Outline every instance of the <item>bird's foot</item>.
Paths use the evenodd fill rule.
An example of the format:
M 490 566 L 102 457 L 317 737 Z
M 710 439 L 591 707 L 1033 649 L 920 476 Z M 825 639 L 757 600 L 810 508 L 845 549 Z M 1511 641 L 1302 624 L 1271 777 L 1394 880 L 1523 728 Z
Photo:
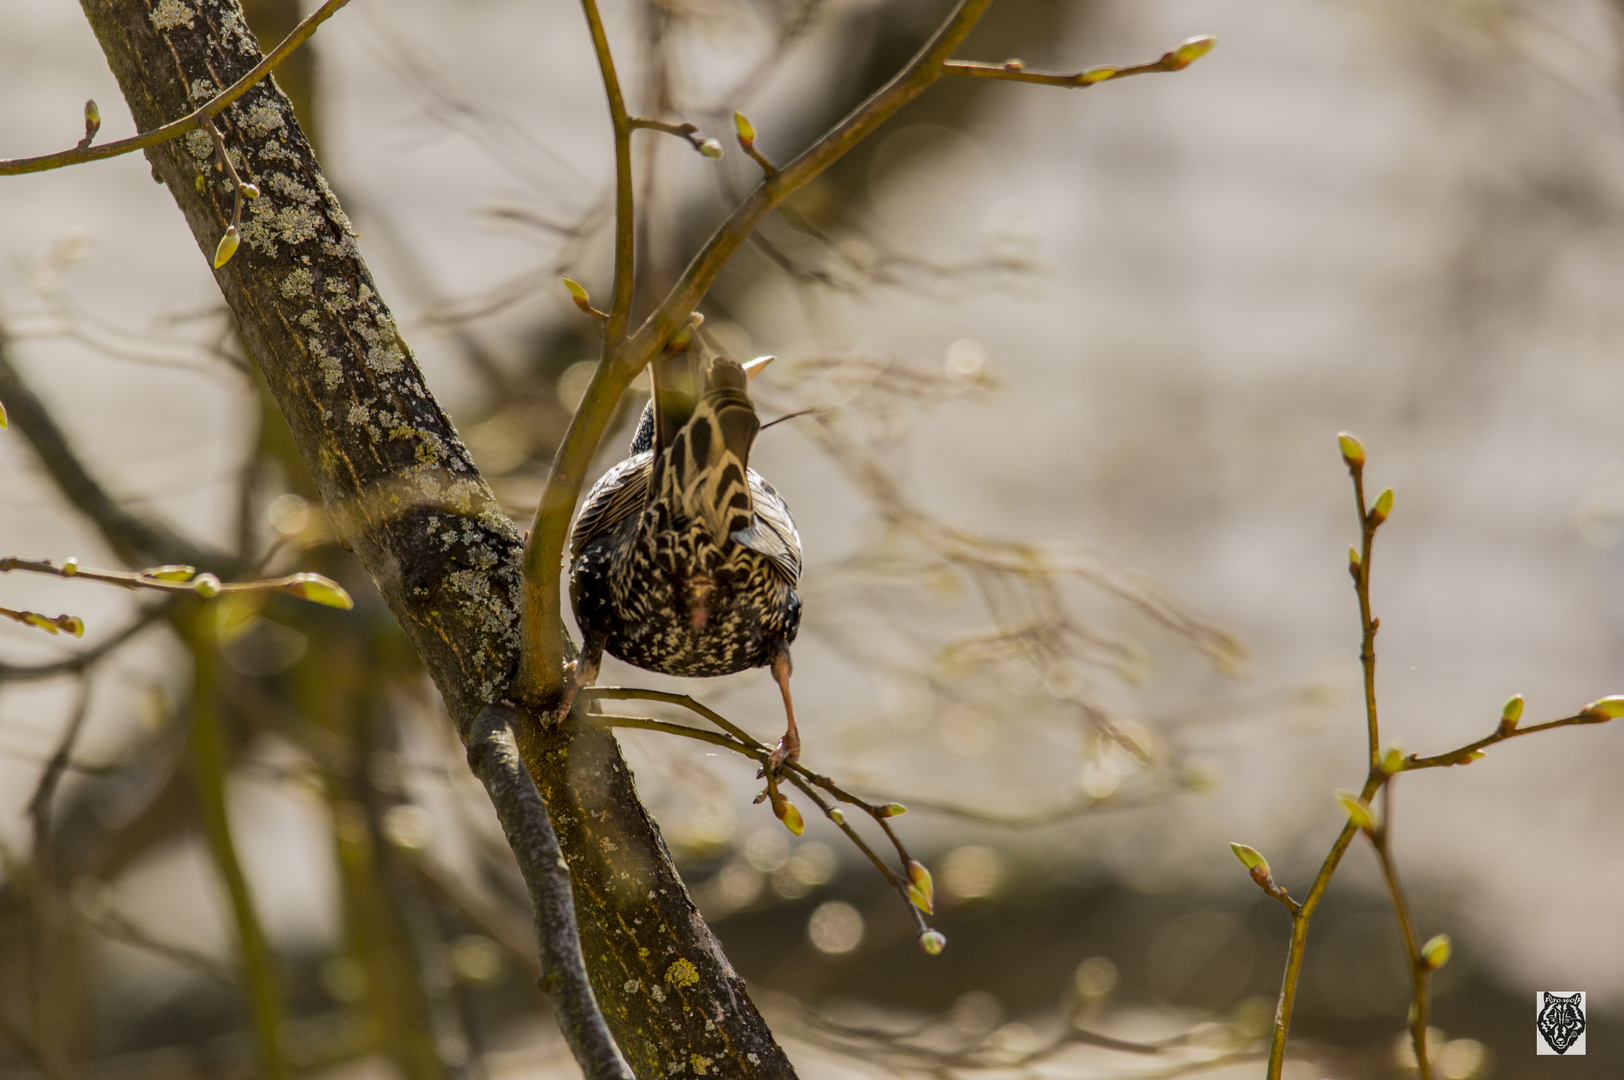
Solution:
M 801 743 L 797 732 L 792 729 L 786 733 L 768 757 L 767 772 L 774 777 L 778 776 L 786 765 L 798 762 L 801 747 Z

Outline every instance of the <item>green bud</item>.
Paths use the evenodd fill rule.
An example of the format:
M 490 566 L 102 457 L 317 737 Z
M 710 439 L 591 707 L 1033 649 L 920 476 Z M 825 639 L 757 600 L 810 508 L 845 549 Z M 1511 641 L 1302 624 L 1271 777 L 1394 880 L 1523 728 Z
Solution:
M 1391 488 L 1385 488 L 1378 497 L 1370 512 L 1370 521 L 1372 525 L 1379 525 L 1387 519 L 1392 510 L 1394 494 Z
M 1353 794 L 1345 791 L 1338 791 L 1334 793 L 1337 802 L 1347 813 L 1350 819 L 1357 828 L 1369 830 L 1374 829 L 1376 823 L 1368 805 Z
M 71 615 L 63 615 L 56 620 L 59 628 L 77 638 L 82 638 L 85 630 L 83 622 L 79 617 Z
M 1216 38 L 1209 34 L 1188 39 L 1168 55 L 1174 59 L 1170 66 L 1180 69 L 1207 54 L 1216 45 Z
M 1523 698 L 1521 694 L 1510 697 L 1503 706 L 1500 727 L 1503 732 L 1509 732 L 1515 729 L 1523 712 L 1524 704 Z
M 923 865 L 915 860 L 909 859 L 907 869 L 910 882 L 909 896 L 915 906 L 927 914 L 933 913 L 933 883 L 931 874 Z
M 255 184 L 243 182 L 239 185 L 238 192 L 244 199 L 249 200 L 257 199 L 260 195 L 260 190 Z
M 843 825 L 845 820 L 843 811 L 837 807 L 830 810 L 829 817 L 837 826 Z
M 78 571 L 78 560 L 73 557 L 65 558 L 62 568 L 62 575 L 65 577 L 72 577 L 76 575 Z
M 742 113 L 735 111 L 734 118 L 736 132 L 741 143 L 749 144 L 754 142 L 756 134 L 752 124 Z
M 1390 776 L 1395 774 L 1402 769 L 1404 757 L 1402 745 L 1396 742 L 1389 745 L 1381 755 L 1380 763 L 1383 773 Z
M 54 636 L 60 632 L 55 620 L 38 613 L 25 611 L 20 613 L 23 617 L 22 621 Z
M 1085 70 L 1082 74 L 1081 82 L 1085 85 L 1090 85 L 1114 78 L 1118 72 L 1117 67 L 1107 66 L 1096 66 Z
M 354 609 L 354 602 L 347 592 L 335 582 L 321 575 L 313 573 L 302 573 L 293 576 L 292 580 L 284 587 L 284 591 L 316 603 L 346 610 Z
M 946 946 L 946 937 L 939 931 L 931 929 L 920 935 L 918 940 L 921 947 L 928 955 L 939 955 Z
M 141 572 L 142 577 L 165 581 L 182 582 L 190 580 L 197 572 L 194 567 L 184 565 L 172 564 L 147 569 Z
M 1359 469 L 1363 467 L 1366 459 L 1364 446 L 1359 439 L 1349 432 L 1344 431 L 1338 433 L 1337 437 L 1343 459 L 1350 468 Z
M 1260 869 L 1266 874 L 1270 873 L 1266 859 L 1255 849 L 1248 845 L 1237 843 L 1231 843 L 1231 848 L 1235 855 L 1249 871 Z
M 892 802 L 878 808 L 877 816 L 881 818 L 888 818 L 902 815 L 906 813 L 906 807 L 899 803 Z
M 213 262 L 213 268 L 219 269 L 229 262 L 236 252 L 240 244 L 240 236 L 236 226 L 232 225 L 227 228 L 218 245 Z
M 90 99 L 85 102 L 84 111 L 84 118 L 87 130 L 99 129 L 102 121 L 98 106 L 94 99 Z
M 1624 716 L 1624 696 L 1615 695 L 1599 699 L 1587 705 L 1583 711 L 1585 716 L 1597 719 L 1608 720 Z
M 724 149 L 721 143 L 713 138 L 706 138 L 699 143 L 697 149 L 702 155 L 712 159 L 721 159 L 724 154 Z
M 211 599 L 218 596 L 221 591 L 221 583 L 217 576 L 210 573 L 204 573 L 197 576 L 191 583 L 194 593 L 204 599 Z
M 1348 554 L 1348 563 L 1350 575 L 1357 581 L 1361 577 L 1362 563 L 1362 557 L 1358 548 L 1350 544 Z
M 1452 950 L 1451 940 L 1448 934 L 1439 934 L 1428 940 L 1422 948 L 1421 953 L 1421 960 L 1424 967 L 1429 970 L 1436 970 L 1444 965 L 1449 960 Z
M 786 799 L 780 796 L 773 800 L 773 809 L 775 814 L 792 834 L 798 837 L 804 833 L 804 821 L 798 809 Z
M 0 431 L 8 428 L 9 424 L 3 403 L 0 403 Z

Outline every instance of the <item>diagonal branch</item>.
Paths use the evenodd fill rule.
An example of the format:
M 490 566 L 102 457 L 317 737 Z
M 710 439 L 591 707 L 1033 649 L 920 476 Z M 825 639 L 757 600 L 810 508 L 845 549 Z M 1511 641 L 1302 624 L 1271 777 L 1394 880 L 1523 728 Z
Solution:
M 220 113 L 230 104 L 242 96 L 313 35 L 317 27 L 350 0 L 328 0 L 320 8 L 305 19 L 268 55 L 229 87 L 198 108 L 176 120 L 135 136 L 98 146 L 90 146 L 91 131 L 74 149 L 31 158 L 0 160 L 0 176 L 39 172 L 117 156 L 164 143 L 202 125 Z

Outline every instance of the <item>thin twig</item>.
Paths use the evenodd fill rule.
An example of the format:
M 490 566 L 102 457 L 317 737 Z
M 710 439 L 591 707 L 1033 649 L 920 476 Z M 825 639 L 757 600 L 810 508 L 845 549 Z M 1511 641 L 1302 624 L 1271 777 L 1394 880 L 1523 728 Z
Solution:
M 1423 961 L 1420 940 L 1408 902 L 1398 878 L 1397 869 L 1391 853 L 1390 840 L 1393 820 L 1392 807 L 1394 785 L 1390 779 L 1382 788 L 1383 813 L 1379 828 L 1366 833 L 1378 857 L 1384 880 L 1402 935 L 1412 981 L 1412 1004 L 1409 1017 L 1412 1041 L 1420 1080 L 1431 1080 L 1432 1072 L 1428 1056 L 1427 1033 L 1430 1008 L 1429 984 L 1432 968 Z
M 560 1028 L 587 1080 L 633 1080 L 603 1019 L 582 956 L 570 875 L 546 806 L 519 753 L 511 726 L 523 720 L 514 710 L 489 705 L 477 714 L 467 738 L 468 765 L 485 787 L 523 875 L 532 903 L 543 972 L 539 984 L 552 998 Z
M 1215 41 L 1211 36 L 1204 36 L 1190 39 L 1178 47 L 1165 53 L 1158 60 L 1122 67 L 1098 66 L 1073 74 L 1062 74 L 1028 71 L 1020 60 L 1006 60 L 1001 65 L 970 61 L 947 61 L 942 72 L 948 75 L 1003 80 L 1066 88 L 1079 88 L 1133 75 L 1181 70 L 1209 51 Z
M 328 0 L 321 7 L 306 18 L 274 49 L 246 74 L 229 87 L 189 114 L 153 130 L 128 138 L 96 146 L 83 142 L 73 149 L 31 158 L 0 160 L 0 176 L 44 171 L 112 157 L 164 143 L 206 123 L 258 83 L 314 33 L 318 26 L 345 5 L 349 0 Z

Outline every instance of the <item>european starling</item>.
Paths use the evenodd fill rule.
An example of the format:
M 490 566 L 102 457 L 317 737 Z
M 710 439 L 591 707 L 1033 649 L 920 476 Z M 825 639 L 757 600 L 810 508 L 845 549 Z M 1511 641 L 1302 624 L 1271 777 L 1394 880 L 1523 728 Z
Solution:
M 667 352 L 653 364 L 654 394 L 639 423 L 628 456 L 593 486 L 571 535 L 570 593 L 584 642 L 567 694 L 595 680 L 602 650 L 644 669 L 684 677 L 718 676 L 768 665 L 783 697 L 788 728 L 769 760 L 772 772 L 798 757 L 800 744 L 789 687 L 791 668 L 789 647 L 798 630 L 802 606 L 795 590 L 802 568 L 800 540 L 786 503 L 769 483 L 749 467 L 749 454 L 761 426 L 746 385 L 771 357 L 743 365 L 719 356 L 705 366 L 696 346 L 686 352 Z

